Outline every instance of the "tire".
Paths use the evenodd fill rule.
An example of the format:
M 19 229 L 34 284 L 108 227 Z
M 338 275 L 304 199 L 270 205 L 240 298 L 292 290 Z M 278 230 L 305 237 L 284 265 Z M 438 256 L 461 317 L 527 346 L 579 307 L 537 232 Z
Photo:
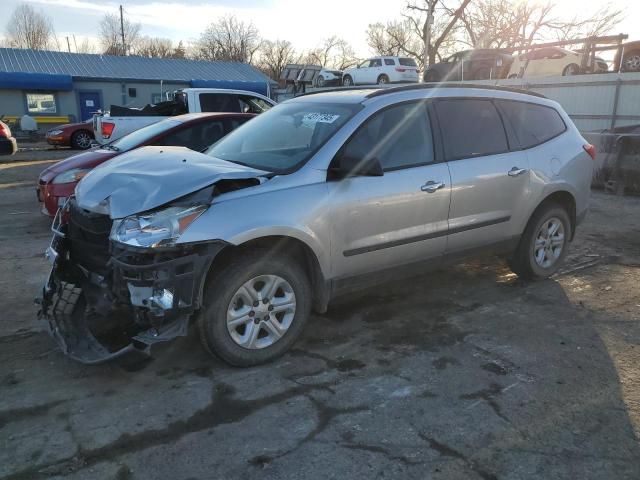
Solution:
M 204 307 L 198 319 L 201 340 L 206 350 L 233 366 L 246 367 L 261 364 L 271 361 L 284 354 L 295 342 L 302 332 L 309 316 L 312 302 L 310 282 L 302 266 L 291 258 L 265 250 L 252 250 L 237 256 L 210 276 L 205 292 Z M 271 277 L 275 277 L 284 282 L 273 284 L 278 285 L 271 299 L 274 303 L 256 301 L 254 295 L 263 291 L 256 288 L 264 277 L 268 282 Z M 290 310 L 272 313 L 272 311 L 287 304 L 293 303 L 293 314 Z M 286 329 L 280 338 L 274 335 L 274 325 Z M 246 316 L 249 320 L 234 327 L 228 325 L 228 321 L 237 322 Z M 242 346 L 240 342 L 243 337 L 251 338 L 256 328 L 258 332 Z M 242 289 L 248 284 L 252 284 L 252 291 Z M 251 306 L 250 297 L 255 302 Z M 247 314 L 237 313 L 246 310 Z M 267 288 L 265 282 L 263 288 Z
M 316 81 L 316 86 L 320 88 L 321 88 L 325 86 L 325 80 L 323 76 L 319 76 Z
M 379 76 L 376 83 L 379 85 L 389 84 L 389 77 L 386 75 L 384 74 Z
M 75 149 L 85 150 L 91 147 L 91 143 L 93 139 L 93 137 L 88 130 L 79 130 L 74 132 L 71 138 L 71 147 Z
M 531 280 L 547 278 L 557 271 L 566 255 L 572 230 L 570 218 L 565 208 L 555 203 L 551 203 L 538 208 L 529 221 L 512 258 L 507 261 L 512 271 L 522 278 Z M 543 228 L 557 222 L 562 225 L 556 232 L 562 232 L 563 238 L 559 244 L 559 235 L 551 236 L 548 241 L 545 237 Z M 545 246 L 536 248 L 536 241 L 544 240 L 549 243 L 551 251 L 547 252 Z M 540 253 L 540 248 L 545 250 L 542 264 L 536 258 L 536 253 Z M 544 266 L 544 261 L 548 259 L 553 263 Z M 557 252 L 557 246 L 562 248 Z M 556 243 L 554 248 L 554 238 Z
M 427 71 L 425 75 L 425 81 L 428 82 L 439 82 L 440 80 L 440 75 L 434 71 Z
M 572 64 L 574 63 L 568 65 L 563 69 L 562 76 L 569 76 L 578 75 L 580 72 L 580 67 L 576 64 Z
M 627 72 L 640 72 L 640 51 L 634 51 L 625 55 L 622 62 L 621 67 L 622 71 Z
M 516 79 L 518 78 L 518 74 L 512 74 L 508 76 L 508 79 Z
M 354 85 L 352 77 L 349 75 L 347 75 L 343 77 L 343 86 L 352 86 Z

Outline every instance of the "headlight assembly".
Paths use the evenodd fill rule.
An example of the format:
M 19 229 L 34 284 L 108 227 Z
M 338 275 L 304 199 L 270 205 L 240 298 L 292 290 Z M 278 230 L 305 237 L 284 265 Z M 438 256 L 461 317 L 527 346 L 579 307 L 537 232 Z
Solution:
M 132 246 L 149 248 L 166 247 L 174 245 L 180 236 L 187 228 L 193 222 L 207 209 L 209 205 L 198 205 L 189 207 L 176 206 L 146 214 L 130 216 L 123 219 L 114 221 L 110 236 L 111 240 Z
M 89 174 L 90 169 L 85 169 L 75 168 L 61 173 L 55 177 L 52 181 L 53 184 L 59 184 L 76 182 L 83 178 L 88 172 Z
M 49 137 L 50 136 L 56 136 L 60 135 L 64 133 L 62 130 L 52 130 L 47 133 Z

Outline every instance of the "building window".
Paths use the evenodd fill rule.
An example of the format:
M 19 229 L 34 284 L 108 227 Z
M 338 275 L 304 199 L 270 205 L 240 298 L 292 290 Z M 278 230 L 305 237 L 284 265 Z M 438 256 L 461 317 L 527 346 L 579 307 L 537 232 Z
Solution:
M 28 114 L 57 114 L 57 109 L 56 102 L 54 94 L 50 93 L 26 93 L 27 108 Z
M 134 98 L 137 96 L 137 89 L 135 88 L 130 88 L 129 87 L 128 92 L 129 97 Z

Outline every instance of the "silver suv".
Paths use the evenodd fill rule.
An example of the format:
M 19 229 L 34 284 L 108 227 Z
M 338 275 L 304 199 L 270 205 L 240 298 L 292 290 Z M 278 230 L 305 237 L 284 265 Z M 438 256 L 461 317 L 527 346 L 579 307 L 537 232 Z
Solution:
M 421 271 L 446 259 L 489 249 L 503 253 L 515 273 L 524 278 L 548 277 L 558 268 L 587 209 L 594 152 L 559 105 L 538 95 L 499 88 L 416 85 L 382 89 L 346 89 L 303 96 L 284 102 L 242 126 L 201 154 L 178 147 L 146 147 L 126 154 L 93 170 L 77 185 L 76 194 L 58 214 L 48 255 L 54 264 L 43 293 L 40 315 L 47 320 L 52 334 L 67 354 L 85 363 L 96 363 L 134 351 L 148 353 L 151 345 L 186 333 L 190 318 L 196 319 L 204 347 L 229 363 L 241 366 L 260 364 L 283 354 L 297 340 L 312 310 L 323 313 L 332 297 L 355 285 L 363 285 L 394 272 Z

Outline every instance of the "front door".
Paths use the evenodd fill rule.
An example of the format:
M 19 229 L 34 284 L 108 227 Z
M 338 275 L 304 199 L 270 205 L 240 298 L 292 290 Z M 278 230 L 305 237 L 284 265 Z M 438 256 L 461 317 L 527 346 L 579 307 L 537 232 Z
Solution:
M 102 109 L 101 98 L 100 93 L 95 91 L 80 91 L 78 95 L 79 95 L 80 110 L 80 120 L 85 121 L 93 118 L 93 114 L 98 111 Z
M 446 163 L 435 163 L 431 130 L 424 102 L 413 102 L 393 106 L 374 114 L 356 133 L 343 148 L 340 155 L 360 159 L 376 158 L 383 167 L 384 176 L 352 177 L 328 182 L 331 214 L 331 241 L 332 273 L 335 278 L 352 276 L 442 255 L 446 246 L 447 220 L 451 191 L 449 172 Z
M 435 105 L 442 135 L 444 148 L 450 171 L 452 190 L 449 217 L 449 233 L 447 243 L 447 252 L 461 251 L 512 239 L 521 219 L 514 213 L 523 211 L 528 198 L 529 186 L 529 164 L 526 152 L 517 150 L 510 151 L 503 121 L 493 101 L 488 99 L 464 98 L 435 101 Z

